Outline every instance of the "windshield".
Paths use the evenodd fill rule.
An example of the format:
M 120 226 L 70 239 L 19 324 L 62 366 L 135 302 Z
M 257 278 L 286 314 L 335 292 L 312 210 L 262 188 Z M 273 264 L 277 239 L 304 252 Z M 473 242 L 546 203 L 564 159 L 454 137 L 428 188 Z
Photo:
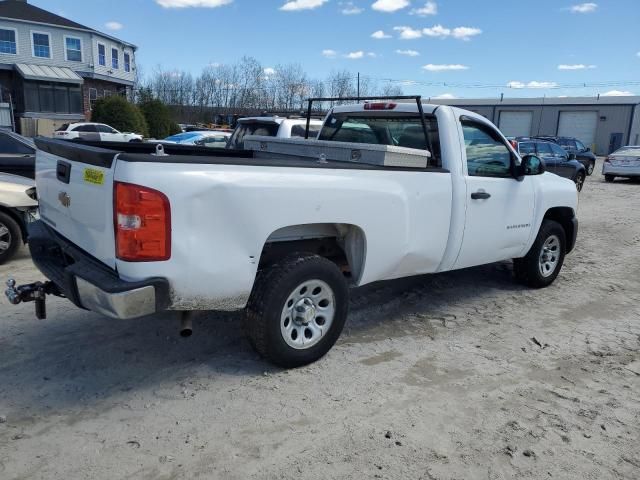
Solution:
M 357 143 L 364 143 L 388 145 L 424 150 L 428 148 L 420 118 L 414 115 L 406 115 L 372 116 L 355 112 L 348 113 L 337 113 L 329 116 L 318 136 L 318 140 L 324 140 Z M 432 116 L 425 116 L 429 138 L 434 151 L 432 153 L 432 166 L 441 166 L 437 119 Z
M 228 148 L 235 149 L 244 149 L 244 137 L 248 135 L 252 135 L 269 136 L 273 137 L 277 136 L 279 128 L 279 124 L 272 122 L 267 122 L 252 121 L 248 122 L 239 122 L 227 146 Z
M 182 133 L 167 137 L 164 140 L 172 142 L 180 143 L 192 141 L 202 136 L 202 133 L 190 132 L 185 132 L 187 133 Z

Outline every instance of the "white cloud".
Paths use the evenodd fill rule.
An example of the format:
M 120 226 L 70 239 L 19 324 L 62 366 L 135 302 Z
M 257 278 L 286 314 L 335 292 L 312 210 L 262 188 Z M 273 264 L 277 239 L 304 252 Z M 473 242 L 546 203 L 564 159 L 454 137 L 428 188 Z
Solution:
M 371 35 L 372 38 L 377 39 L 388 39 L 392 37 L 391 35 L 387 34 L 382 30 L 378 30 Z
M 309 10 L 314 9 L 320 7 L 329 0 L 292 0 L 287 2 L 282 6 L 281 5 L 280 10 L 285 11 L 294 11 Z
M 600 95 L 603 96 L 634 96 L 633 92 L 627 91 L 612 90 Z
M 431 15 L 436 15 L 438 11 L 436 2 L 431 1 L 427 1 L 423 7 L 419 8 L 412 9 L 410 13 L 412 15 L 416 15 L 424 17 Z
M 452 30 L 452 35 L 454 38 L 466 41 L 470 40 L 471 37 L 481 34 L 482 30 L 478 28 L 472 27 L 457 27 Z
M 555 82 L 541 81 L 531 81 L 527 83 L 522 82 L 518 81 L 512 81 L 505 85 L 509 88 L 518 89 L 542 89 L 555 88 L 559 85 Z
M 156 0 L 156 4 L 157 3 L 164 8 L 182 8 L 195 7 L 214 8 L 219 7 L 230 4 L 234 0 Z
M 442 26 L 442 25 L 438 24 L 430 28 L 426 28 L 422 30 L 423 34 L 430 37 L 447 37 L 451 35 L 451 30 Z
M 590 3 L 585 3 L 574 5 L 570 7 L 570 11 L 573 13 L 591 13 L 595 11 L 597 9 L 598 5 L 596 3 L 588 2 Z
M 116 31 L 121 30 L 125 27 L 120 23 L 116 21 L 110 21 L 105 23 L 105 27 L 109 30 Z
M 397 54 L 406 56 L 415 57 L 419 56 L 421 54 L 417 51 L 413 50 L 396 50 L 396 52 Z
M 345 54 L 345 58 L 352 59 L 360 59 L 364 57 L 365 53 L 366 52 L 360 51 L 354 51 L 356 52 L 351 52 L 347 54 Z
M 339 4 L 341 8 L 341 13 L 344 15 L 357 15 L 363 12 L 365 10 L 364 9 L 357 6 L 352 2 L 350 1 L 348 2 L 340 2 Z
M 373 52 L 369 52 L 368 51 L 367 56 L 371 58 L 376 58 L 377 56 L 377 54 Z
M 636 55 L 639 57 L 640 57 L 640 50 L 639 53 L 638 51 Z
M 407 26 L 398 26 L 393 28 L 394 31 L 400 32 L 400 38 L 405 40 L 414 39 L 420 38 L 422 36 L 422 32 Z
M 558 70 L 576 70 L 593 69 L 597 68 L 596 65 L 574 64 L 561 64 L 557 66 Z
M 326 49 L 322 51 L 322 55 L 327 58 L 335 58 L 338 54 L 338 52 L 334 50 L 330 49 Z
M 449 93 L 445 93 L 433 97 L 431 98 L 438 99 L 445 99 L 443 100 L 452 99 L 456 99 L 458 98 L 454 95 Z
M 394 12 L 405 8 L 409 6 L 410 4 L 409 0 L 376 0 L 372 5 L 372 9 L 379 11 L 386 12 Z
M 468 70 L 469 68 L 468 66 L 459 64 L 428 64 L 422 67 L 423 69 L 431 72 L 454 71 Z
M 264 68 L 264 74 L 268 76 L 271 76 L 276 74 L 276 70 L 274 68 L 268 67 L 266 68 Z

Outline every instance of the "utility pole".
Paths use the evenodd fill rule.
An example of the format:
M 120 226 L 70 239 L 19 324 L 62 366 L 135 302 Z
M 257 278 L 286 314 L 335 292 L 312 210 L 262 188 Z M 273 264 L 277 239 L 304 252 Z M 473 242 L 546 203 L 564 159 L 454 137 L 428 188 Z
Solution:
M 358 72 L 357 75 L 357 100 L 359 104 L 360 102 L 360 72 Z

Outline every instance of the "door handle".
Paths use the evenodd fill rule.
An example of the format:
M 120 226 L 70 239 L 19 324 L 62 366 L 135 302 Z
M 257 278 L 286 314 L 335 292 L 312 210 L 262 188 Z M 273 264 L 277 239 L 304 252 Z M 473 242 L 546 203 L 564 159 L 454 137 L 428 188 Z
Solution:
M 488 199 L 492 196 L 488 193 L 483 191 L 479 191 L 471 194 L 471 198 L 475 200 L 484 199 Z

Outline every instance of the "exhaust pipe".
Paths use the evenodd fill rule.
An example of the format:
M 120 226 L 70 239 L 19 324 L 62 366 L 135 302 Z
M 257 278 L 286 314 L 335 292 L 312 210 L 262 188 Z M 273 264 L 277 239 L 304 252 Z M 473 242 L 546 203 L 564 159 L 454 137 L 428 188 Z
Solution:
M 191 336 L 193 332 L 193 327 L 192 322 L 193 316 L 193 312 L 182 312 L 180 322 L 181 322 L 180 331 L 180 337 L 187 338 Z

